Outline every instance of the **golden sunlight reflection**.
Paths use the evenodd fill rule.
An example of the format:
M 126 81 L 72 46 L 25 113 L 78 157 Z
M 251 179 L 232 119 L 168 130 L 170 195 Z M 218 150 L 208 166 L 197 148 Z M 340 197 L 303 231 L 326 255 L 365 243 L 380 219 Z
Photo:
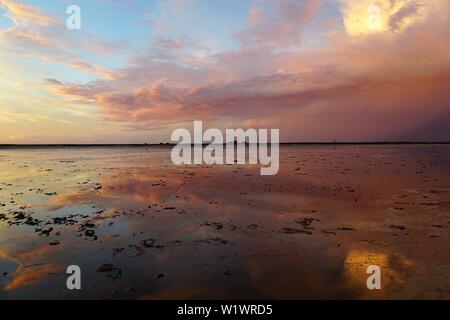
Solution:
M 372 265 L 379 266 L 381 270 L 382 280 L 383 286 L 389 286 L 391 282 L 396 281 L 398 286 L 405 282 L 405 273 L 408 271 L 413 270 L 414 266 L 412 262 L 406 258 L 400 255 L 393 254 L 390 252 L 381 252 L 355 249 L 351 249 L 347 254 L 345 260 L 345 269 L 346 275 L 350 277 L 355 283 L 364 286 L 366 280 L 368 276 L 367 272 L 367 268 Z

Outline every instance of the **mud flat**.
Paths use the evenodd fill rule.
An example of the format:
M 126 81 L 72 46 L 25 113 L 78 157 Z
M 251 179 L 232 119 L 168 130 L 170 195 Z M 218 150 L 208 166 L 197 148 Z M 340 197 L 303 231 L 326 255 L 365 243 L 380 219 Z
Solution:
M 285 298 L 289 299 L 322 298 L 365 299 L 394 298 L 450 299 L 450 145 L 410 145 L 285 145 L 280 147 L 280 170 L 276 176 L 261 176 L 257 165 L 175 166 L 170 163 L 170 147 L 87 148 L 16 148 L 0 150 L 0 299 L 29 298 L 157 299 L 162 298 Z M 74 263 L 82 269 L 82 290 L 67 291 L 65 269 Z M 382 290 L 369 291 L 366 287 L 367 265 L 380 265 L 382 272 Z

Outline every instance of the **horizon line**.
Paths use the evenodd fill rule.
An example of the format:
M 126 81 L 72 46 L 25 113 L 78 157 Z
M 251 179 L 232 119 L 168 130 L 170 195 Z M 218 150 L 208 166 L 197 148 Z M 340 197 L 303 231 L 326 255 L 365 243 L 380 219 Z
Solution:
M 54 147 L 155 147 L 174 146 L 179 144 L 177 143 L 162 142 L 160 143 L 50 143 L 48 144 L 44 143 L 22 144 L 0 144 L 0 148 L 23 148 Z M 429 145 L 450 144 L 450 141 L 332 141 L 314 142 L 309 141 L 305 142 L 279 142 L 278 145 L 416 145 L 420 144 Z M 222 144 L 201 143 L 202 146 L 213 145 L 220 145 Z M 193 146 L 201 144 L 190 143 L 192 144 L 184 144 Z M 223 143 L 223 145 L 227 145 L 227 143 Z M 249 142 L 244 144 L 249 145 Z

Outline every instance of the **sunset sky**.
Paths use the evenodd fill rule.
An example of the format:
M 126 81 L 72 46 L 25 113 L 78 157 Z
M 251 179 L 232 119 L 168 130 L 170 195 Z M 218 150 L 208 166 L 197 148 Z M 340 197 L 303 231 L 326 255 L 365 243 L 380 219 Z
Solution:
M 102 0 L 52 1 L 38 0 L 22 1 L 0 0 L 0 143 L 153 143 L 170 140 L 170 134 L 174 128 L 192 128 L 193 120 L 203 120 L 206 127 L 227 128 L 279 128 L 281 141 L 299 141 L 450 140 L 450 0 L 194 0 Z M 76 3 L 81 9 L 81 30 L 66 29 L 66 7 Z

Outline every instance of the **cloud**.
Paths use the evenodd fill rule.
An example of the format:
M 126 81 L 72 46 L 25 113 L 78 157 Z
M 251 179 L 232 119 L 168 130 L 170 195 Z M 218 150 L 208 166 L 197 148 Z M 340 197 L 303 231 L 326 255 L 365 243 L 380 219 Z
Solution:
M 73 36 L 62 21 L 57 18 L 50 15 L 33 6 L 16 1 L 0 0 L 0 6 L 7 10 L 6 15 L 12 19 L 14 26 L 5 30 L 0 31 L 0 43 L 2 46 L 2 52 L 14 55 L 21 55 L 37 57 L 46 62 L 63 64 L 71 68 L 83 71 L 107 78 L 110 77 L 109 71 L 97 64 L 84 58 L 79 54 L 79 50 L 85 50 L 85 52 L 95 52 L 104 54 L 114 52 L 118 52 L 121 50 L 119 45 L 115 43 L 101 41 L 92 37 L 89 33 L 84 33 L 77 37 Z
M 8 10 L 7 16 L 11 18 L 17 26 L 19 25 L 23 25 L 27 26 L 32 25 L 48 26 L 62 24 L 57 18 L 50 15 L 46 14 L 40 10 L 30 5 L 10 0 L 0 0 L 0 5 Z
M 254 1 L 249 13 L 249 23 L 245 30 L 237 34 L 241 47 L 217 53 L 212 52 L 193 43 L 186 37 L 171 38 L 160 35 L 153 40 L 146 52 L 131 59 L 129 65 L 111 72 L 111 78 L 84 84 L 64 83 L 47 83 L 56 93 L 99 108 L 106 119 L 135 126 L 152 128 L 197 119 L 221 121 L 238 126 L 251 123 L 272 124 L 283 128 L 282 137 L 286 140 L 395 140 L 418 128 L 426 127 L 427 123 L 448 113 L 450 102 L 450 31 L 446 1 L 421 2 L 411 1 L 342 1 L 342 28 L 333 24 L 324 42 L 312 50 L 304 50 L 301 45 L 305 30 L 314 20 L 323 4 L 316 1 L 284 1 Z M 377 3 L 382 10 L 381 24 L 374 29 L 367 25 L 367 7 Z M 450 130 L 443 128 L 437 135 L 434 131 L 433 136 L 445 140 L 450 139 Z M 423 131 L 415 139 L 428 139 L 427 133 Z
M 420 23 L 427 19 L 438 10 L 444 10 L 447 5 L 445 0 L 435 0 L 426 2 L 415 0 L 342 0 L 343 6 L 343 21 L 347 32 L 352 36 L 363 36 L 367 34 L 384 32 L 389 31 L 394 32 L 401 31 L 410 26 Z
M 321 7 L 323 2 L 322 0 L 310 0 L 300 1 L 284 0 L 274 1 L 254 0 L 250 9 L 249 19 L 249 23 L 248 27 L 237 35 L 238 40 L 240 40 L 244 47 L 257 47 L 266 46 L 274 48 L 287 45 L 292 45 L 296 46 L 300 43 L 302 34 L 305 28 L 313 19 Z
M 413 17 L 419 14 L 419 10 L 421 6 L 420 4 L 413 2 L 411 2 L 401 8 L 389 18 L 389 26 L 391 30 L 397 30 L 401 29 L 404 25 L 408 23 L 407 21 L 415 18 L 413 18 Z
M 47 78 L 46 80 L 45 78 L 45 81 L 51 84 L 58 85 L 63 85 L 63 83 L 55 79 L 51 78 Z

